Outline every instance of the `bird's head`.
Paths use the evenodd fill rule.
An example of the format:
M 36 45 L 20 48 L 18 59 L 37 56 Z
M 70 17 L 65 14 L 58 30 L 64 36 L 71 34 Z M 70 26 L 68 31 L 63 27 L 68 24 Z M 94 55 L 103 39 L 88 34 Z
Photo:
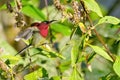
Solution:
M 49 24 L 57 20 L 52 20 L 50 21 L 42 21 L 41 23 L 37 22 L 31 24 L 31 27 L 37 27 L 40 33 L 43 37 L 47 37 L 49 29 Z
M 41 24 L 48 25 L 53 22 L 57 20 L 52 20 L 50 21 L 45 21 L 39 22 L 35 22 L 31 24 L 31 27 L 35 26 L 36 27 L 40 26 Z

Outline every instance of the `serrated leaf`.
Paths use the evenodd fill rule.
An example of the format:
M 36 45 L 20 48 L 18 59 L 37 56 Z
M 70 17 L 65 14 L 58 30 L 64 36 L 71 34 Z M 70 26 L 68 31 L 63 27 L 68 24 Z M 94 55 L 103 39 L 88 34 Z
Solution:
M 96 26 L 100 24 L 107 23 L 114 24 L 115 25 L 119 23 L 120 23 L 120 20 L 118 18 L 111 16 L 104 16 L 106 17 L 101 18 L 97 24 L 96 25 Z
M 106 52 L 101 48 L 97 46 L 89 45 L 96 53 L 100 55 L 106 59 L 107 59 L 113 62 L 112 58 L 106 53 L 108 52 Z
M 117 56 L 114 64 L 113 63 L 113 68 L 116 74 L 120 77 L 120 56 Z
M 24 7 L 23 5 L 22 11 L 24 14 L 34 19 L 39 20 L 45 20 L 45 15 L 41 12 L 43 11 L 41 11 L 37 8 L 32 5 L 25 5 Z
M 95 0 L 83 0 L 85 4 L 85 5 L 87 8 L 87 9 L 92 11 L 96 13 L 97 13 L 98 16 L 103 17 L 102 13 L 99 6 Z

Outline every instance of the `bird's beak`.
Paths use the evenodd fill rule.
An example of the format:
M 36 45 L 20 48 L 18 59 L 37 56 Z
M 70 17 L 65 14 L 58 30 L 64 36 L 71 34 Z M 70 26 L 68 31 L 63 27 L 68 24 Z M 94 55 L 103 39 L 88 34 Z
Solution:
M 55 21 L 58 21 L 56 20 L 52 20 L 48 22 L 51 23 Z

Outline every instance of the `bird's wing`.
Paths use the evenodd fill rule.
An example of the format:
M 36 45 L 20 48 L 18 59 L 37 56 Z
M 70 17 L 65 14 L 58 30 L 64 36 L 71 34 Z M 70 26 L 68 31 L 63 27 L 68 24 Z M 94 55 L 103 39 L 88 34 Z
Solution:
M 20 33 L 15 37 L 15 41 L 18 41 L 23 38 L 23 39 L 27 40 L 28 39 L 32 36 L 34 29 L 32 28 L 28 28 L 22 31 L 20 31 Z

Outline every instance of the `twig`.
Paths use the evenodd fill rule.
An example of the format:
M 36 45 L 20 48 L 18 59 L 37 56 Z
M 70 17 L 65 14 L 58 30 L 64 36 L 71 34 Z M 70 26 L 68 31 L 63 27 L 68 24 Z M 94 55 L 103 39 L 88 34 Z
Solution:
M 45 0 L 46 11 L 47 15 L 47 20 L 49 20 L 49 15 L 48 8 L 48 4 L 47 0 Z
M 32 62 L 31 56 L 29 52 L 29 51 L 28 49 L 28 53 L 30 64 L 30 68 L 31 66 L 32 71 L 34 71 L 34 69 L 31 64 Z
M 95 33 L 98 39 L 104 47 L 106 50 L 108 54 L 112 59 L 114 62 L 115 60 L 115 59 L 112 55 L 112 54 L 108 48 L 105 44 L 105 43 L 99 34 L 96 30 L 97 29 L 93 29 L 93 30 Z M 90 26 L 93 27 L 94 26 L 92 21 L 86 9 L 83 1 L 80 1 L 81 4 L 85 12 L 90 23 Z

